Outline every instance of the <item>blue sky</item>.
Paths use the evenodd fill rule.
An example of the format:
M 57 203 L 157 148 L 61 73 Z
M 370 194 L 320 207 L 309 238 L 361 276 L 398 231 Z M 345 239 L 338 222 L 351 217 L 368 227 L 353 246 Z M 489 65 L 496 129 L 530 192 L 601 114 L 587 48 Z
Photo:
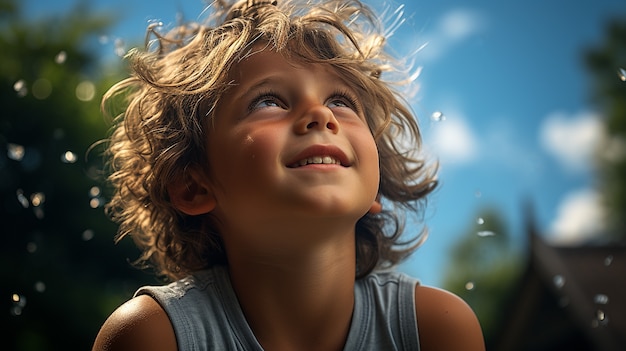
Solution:
M 441 161 L 440 188 L 430 200 L 425 219 L 430 231 L 429 239 L 400 269 L 420 278 L 425 284 L 439 285 L 448 261 L 448 251 L 476 221 L 481 208 L 494 207 L 501 212 L 520 251 L 524 243 L 523 204 L 532 201 L 539 229 L 555 244 L 574 245 L 590 237 L 600 229 L 602 212 L 594 188 L 594 171 L 590 164 L 593 149 L 604 140 L 600 116 L 590 103 L 591 90 L 582 57 L 583 49 L 601 43 L 606 20 L 617 15 L 626 16 L 626 3 L 622 0 L 586 0 L 571 2 L 561 0 L 487 1 L 438 0 L 434 1 L 408 1 L 404 8 L 405 22 L 390 40 L 394 50 L 405 53 L 424 46 L 414 57 L 420 74 L 416 81 L 417 92 L 412 104 L 421 124 L 427 154 Z M 106 59 L 116 59 L 113 43 L 142 43 L 147 24 L 156 20 L 170 26 L 181 11 L 186 18 L 197 18 L 205 4 L 201 0 L 173 1 L 87 0 L 93 10 L 116 13 L 120 21 L 99 43 Z M 34 17 L 63 12 L 73 6 L 75 0 L 25 0 L 25 12 Z M 441 113 L 443 118 L 433 118 L 434 113 Z

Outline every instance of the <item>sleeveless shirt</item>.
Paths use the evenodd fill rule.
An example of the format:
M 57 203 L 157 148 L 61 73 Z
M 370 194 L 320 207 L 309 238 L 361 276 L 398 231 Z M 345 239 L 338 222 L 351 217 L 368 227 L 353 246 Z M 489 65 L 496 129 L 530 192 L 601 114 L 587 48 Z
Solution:
M 136 291 L 135 296 L 145 294 L 153 297 L 165 310 L 173 326 L 179 350 L 239 350 L 262 351 L 263 349 L 256 339 L 244 316 L 230 281 L 227 268 L 222 266 L 217 266 L 164 286 L 145 286 Z M 415 305 L 415 288 L 418 281 L 400 272 L 386 271 L 373 273 L 355 281 L 355 299 L 351 324 L 344 350 L 348 351 L 367 350 L 419 350 L 419 343 Z

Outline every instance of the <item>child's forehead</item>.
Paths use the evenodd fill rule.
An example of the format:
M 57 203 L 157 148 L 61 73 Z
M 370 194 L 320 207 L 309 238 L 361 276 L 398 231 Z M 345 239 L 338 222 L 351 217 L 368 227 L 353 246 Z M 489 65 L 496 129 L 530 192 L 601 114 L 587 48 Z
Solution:
M 340 73 L 338 69 L 329 63 L 309 62 L 287 49 L 279 51 L 260 46 L 256 50 L 252 50 L 232 66 L 229 76 L 231 84 L 238 85 L 273 76 L 287 76 L 296 72 L 307 71 L 331 80 L 336 81 L 340 84 L 347 85 L 345 78 Z

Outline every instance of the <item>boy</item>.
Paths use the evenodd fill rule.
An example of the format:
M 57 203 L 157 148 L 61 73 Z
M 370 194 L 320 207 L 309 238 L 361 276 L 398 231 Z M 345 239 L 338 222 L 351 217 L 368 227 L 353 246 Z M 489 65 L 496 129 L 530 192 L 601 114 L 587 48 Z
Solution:
M 158 273 L 173 281 L 169 286 L 144 287 L 109 317 L 95 340 L 94 350 L 145 349 L 154 350 L 461 350 L 484 350 L 481 329 L 471 309 L 459 298 L 442 290 L 425 287 L 406 275 L 386 270 L 418 246 L 399 248 L 402 226 L 397 207 L 413 210 L 436 185 L 435 168 L 403 151 L 398 136 L 411 137 L 418 147 L 420 138 L 415 118 L 380 74 L 394 62 L 382 50 L 384 41 L 376 15 L 358 1 L 327 1 L 316 5 L 269 1 L 244 1 L 215 14 L 213 25 L 185 25 L 166 36 L 157 35 L 160 45 L 156 51 L 132 54 L 134 76 L 116 85 L 105 97 L 105 101 L 131 88 L 128 106 L 119 118 L 110 141 L 113 171 L 110 178 L 117 191 L 109 207 L 121 226 L 121 235 L 131 235 Z

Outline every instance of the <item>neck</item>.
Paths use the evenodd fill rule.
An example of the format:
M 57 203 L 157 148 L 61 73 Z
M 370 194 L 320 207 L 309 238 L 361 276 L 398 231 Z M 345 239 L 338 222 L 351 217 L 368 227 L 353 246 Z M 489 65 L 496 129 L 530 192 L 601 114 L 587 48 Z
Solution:
M 354 231 L 303 250 L 292 250 L 285 252 L 274 250 L 264 253 L 259 251 L 239 250 L 229 252 L 229 269 L 234 288 L 247 321 L 264 349 L 269 350 L 295 349 L 304 350 L 341 350 L 346 340 L 351 320 L 354 301 L 355 251 Z

